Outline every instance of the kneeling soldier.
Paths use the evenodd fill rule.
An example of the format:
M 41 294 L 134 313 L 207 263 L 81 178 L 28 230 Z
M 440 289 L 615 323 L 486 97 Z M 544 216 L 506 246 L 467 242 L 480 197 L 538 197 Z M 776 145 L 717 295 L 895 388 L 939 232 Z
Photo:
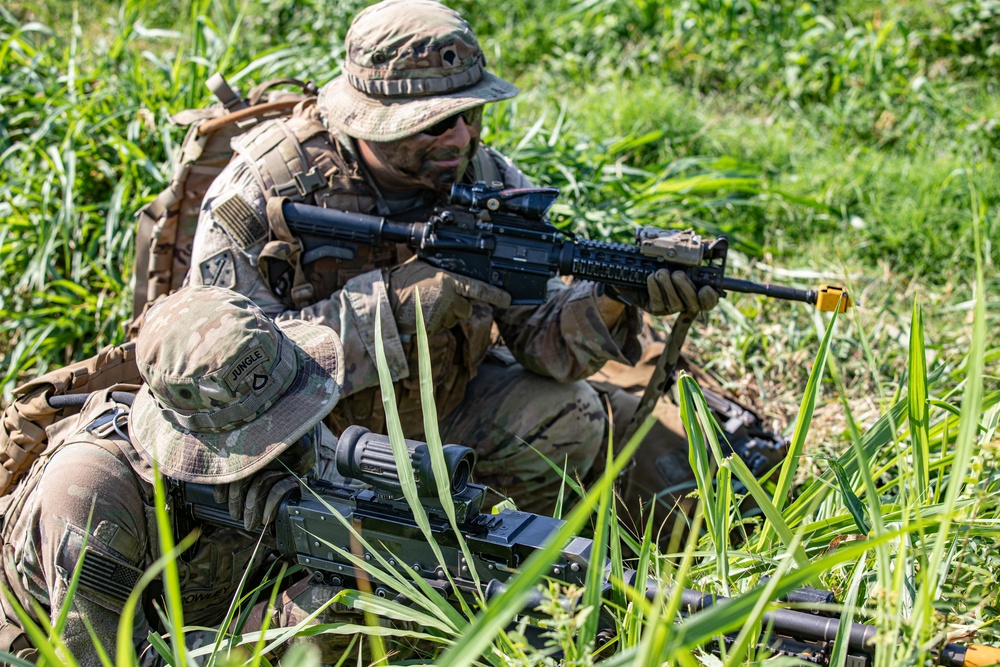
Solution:
M 39 605 L 55 624 L 79 559 L 85 557 L 61 639 L 81 665 L 100 665 L 90 629 L 114 661 L 117 629 L 123 606 L 145 568 L 160 556 L 154 508 L 153 465 L 159 467 L 169 491 L 183 483 L 213 484 L 216 500 L 227 503 L 232 517 L 243 521 L 244 529 L 186 525 L 174 527 L 177 540 L 197 526 L 202 530 L 198 543 L 177 560 L 185 623 L 213 627 L 223 623 L 244 574 L 250 572 L 249 587 L 262 579 L 268 549 L 256 547 L 275 502 L 294 482 L 288 472 L 304 473 L 317 465 L 320 476 L 329 467 L 320 423 L 338 401 L 343 379 L 342 347 L 337 334 L 329 328 L 298 322 L 274 323 L 247 298 L 217 287 L 191 287 L 178 292 L 153 308 L 137 342 L 137 357 L 144 384 L 131 405 L 114 400 L 111 389 L 91 394 L 80 414 L 51 426 L 47 450 L 12 492 L 0 500 L 3 519 L 0 582 L 3 586 L 0 649 L 30 659 L 36 655 L 15 614 L 11 597 L 32 615 Z M 157 661 L 146 637 L 159 623 L 152 606 L 154 585 L 135 614 L 133 643 L 144 665 Z M 279 624 L 301 620 L 278 613 Z

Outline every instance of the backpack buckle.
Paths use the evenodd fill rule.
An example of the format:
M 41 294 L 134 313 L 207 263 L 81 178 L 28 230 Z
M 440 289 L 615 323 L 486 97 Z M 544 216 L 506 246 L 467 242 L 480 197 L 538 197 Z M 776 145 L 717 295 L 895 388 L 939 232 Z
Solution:
M 327 181 L 324 175 L 319 172 L 318 167 L 314 166 L 307 172 L 303 173 L 296 173 L 291 180 L 285 183 L 274 185 L 270 190 L 270 195 L 274 197 L 294 197 L 297 195 L 299 199 L 303 199 L 327 185 Z
M 104 439 L 110 437 L 112 433 L 116 433 L 128 441 L 129 439 L 126 434 L 128 411 L 116 406 L 99 415 L 86 427 L 86 431 L 91 434 Z

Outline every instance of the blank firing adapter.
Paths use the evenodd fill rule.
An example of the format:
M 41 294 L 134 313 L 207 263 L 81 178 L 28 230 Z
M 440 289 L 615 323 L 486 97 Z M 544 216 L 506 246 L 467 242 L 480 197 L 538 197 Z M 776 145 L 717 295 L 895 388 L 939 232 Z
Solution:
M 816 306 L 817 310 L 828 312 L 836 311 L 840 313 L 846 312 L 848 308 L 854 305 L 848 293 L 844 288 L 823 284 L 821 284 L 817 292 L 816 301 Z

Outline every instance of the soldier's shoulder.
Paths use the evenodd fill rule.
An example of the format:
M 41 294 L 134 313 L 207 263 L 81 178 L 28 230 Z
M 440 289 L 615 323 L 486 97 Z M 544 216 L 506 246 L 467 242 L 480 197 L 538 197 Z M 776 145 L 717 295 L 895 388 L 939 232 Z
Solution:
M 135 474 L 130 465 L 108 448 L 100 445 L 88 438 L 77 438 L 61 447 L 53 454 L 45 472 L 45 476 L 60 479 L 67 483 L 72 479 L 76 483 L 85 478 L 100 479 L 102 486 L 113 480 L 126 481 L 135 478 Z

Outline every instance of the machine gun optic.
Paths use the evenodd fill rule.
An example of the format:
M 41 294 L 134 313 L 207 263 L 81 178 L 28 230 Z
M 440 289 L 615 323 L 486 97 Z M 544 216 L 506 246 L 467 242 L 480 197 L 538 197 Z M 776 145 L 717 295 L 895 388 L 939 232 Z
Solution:
M 371 433 L 368 429 L 358 426 L 349 426 L 338 439 L 336 459 L 338 471 L 346 477 L 357 479 L 373 487 L 383 495 L 394 498 L 403 497 L 397 466 L 388 437 Z M 447 483 L 453 496 L 461 495 L 467 488 L 476 462 L 475 452 L 471 448 L 453 444 L 443 445 L 444 456 L 448 471 Z M 404 440 L 413 467 L 419 496 L 423 498 L 438 498 L 438 489 L 427 444 L 423 442 Z

